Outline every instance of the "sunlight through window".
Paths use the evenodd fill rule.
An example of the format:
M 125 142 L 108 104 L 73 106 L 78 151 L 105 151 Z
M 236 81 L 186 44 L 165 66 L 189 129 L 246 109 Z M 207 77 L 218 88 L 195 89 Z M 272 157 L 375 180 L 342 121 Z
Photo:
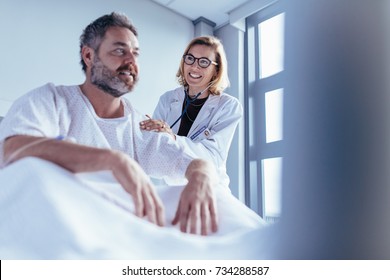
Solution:
M 268 143 L 276 141 L 279 141 L 283 139 L 283 89 L 279 89 L 271 91 L 265 93 L 265 100 L 266 122 L 266 142 Z
M 282 157 L 276 158 L 270 158 L 262 160 L 262 164 L 264 200 L 264 207 L 265 217 L 279 217 L 281 213 L 281 190 L 282 182 L 281 184 L 282 172 Z
M 284 14 L 280 14 L 258 24 L 259 30 L 260 62 L 260 78 L 265 78 L 273 75 L 282 71 L 284 67 Z

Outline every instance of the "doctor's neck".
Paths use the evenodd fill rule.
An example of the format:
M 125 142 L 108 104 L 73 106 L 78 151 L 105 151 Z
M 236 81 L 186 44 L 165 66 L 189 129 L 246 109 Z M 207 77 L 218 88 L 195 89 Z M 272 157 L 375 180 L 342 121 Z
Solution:
M 210 88 L 211 84 L 204 88 L 194 87 L 189 87 L 188 85 L 187 89 L 188 95 L 193 98 L 199 94 L 198 98 L 203 98 L 207 97 L 210 93 L 208 89 Z

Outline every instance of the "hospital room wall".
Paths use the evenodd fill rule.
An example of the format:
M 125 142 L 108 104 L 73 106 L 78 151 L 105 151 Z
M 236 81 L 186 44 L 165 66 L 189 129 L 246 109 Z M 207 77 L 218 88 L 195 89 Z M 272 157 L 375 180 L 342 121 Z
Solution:
M 138 29 L 141 52 L 139 61 L 141 66 L 140 82 L 135 89 L 128 97 L 137 109 L 144 113 L 152 113 L 160 95 L 164 92 L 178 86 L 175 75 L 180 61 L 181 54 L 189 40 L 193 37 L 194 27 L 190 20 L 150 1 L 128 0 L 114 0 L 110 1 L 100 0 L 79 1 L 75 0 L 62 1 L 40 0 L 33 1 L 23 0 L 1 0 L 0 5 L 0 33 L 2 40 L 0 51 L 2 55 L 2 65 L 0 69 L 0 81 L 2 88 L 0 92 L 0 116 L 5 114 L 14 100 L 28 91 L 49 82 L 68 85 L 83 83 L 84 75 L 79 64 L 79 37 L 84 27 L 97 17 L 113 11 L 123 12 L 129 16 Z
M 228 70 L 230 83 L 230 87 L 225 91 L 229 94 L 237 98 L 244 105 L 244 31 L 241 30 L 229 24 L 227 24 L 217 29 L 214 33 L 223 43 L 228 62 Z M 244 120 L 241 120 L 237 128 L 232 142 L 227 161 L 227 172 L 230 178 L 230 186 L 232 193 L 242 201 L 246 200 L 245 199 L 244 156 Z

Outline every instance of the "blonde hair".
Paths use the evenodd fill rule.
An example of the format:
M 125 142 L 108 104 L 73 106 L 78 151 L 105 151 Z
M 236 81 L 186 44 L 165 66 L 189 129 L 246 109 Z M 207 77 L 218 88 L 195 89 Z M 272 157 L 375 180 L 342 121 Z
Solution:
M 223 45 L 219 39 L 213 36 L 203 36 L 195 38 L 189 43 L 184 52 L 183 55 L 186 55 L 191 48 L 195 45 L 202 45 L 210 47 L 214 51 L 217 65 L 215 65 L 216 69 L 216 74 L 209 83 L 212 83 L 209 90 L 212 94 L 218 95 L 222 93 L 230 84 L 227 71 L 227 61 L 226 56 Z M 179 84 L 185 87 L 189 86 L 184 77 L 184 60 L 182 56 L 180 64 L 179 69 L 176 75 L 178 79 Z

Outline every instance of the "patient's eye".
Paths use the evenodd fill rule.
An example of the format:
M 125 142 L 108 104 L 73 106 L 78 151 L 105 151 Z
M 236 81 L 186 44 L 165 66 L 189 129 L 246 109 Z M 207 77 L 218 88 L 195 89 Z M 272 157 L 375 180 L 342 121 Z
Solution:
M 124 55 L 125 54 L 125 50 L 121 48 L 117 48 L 119 49 L 115 49 L 113 52 L 114 55 L 119 55 L 117 56 Z

